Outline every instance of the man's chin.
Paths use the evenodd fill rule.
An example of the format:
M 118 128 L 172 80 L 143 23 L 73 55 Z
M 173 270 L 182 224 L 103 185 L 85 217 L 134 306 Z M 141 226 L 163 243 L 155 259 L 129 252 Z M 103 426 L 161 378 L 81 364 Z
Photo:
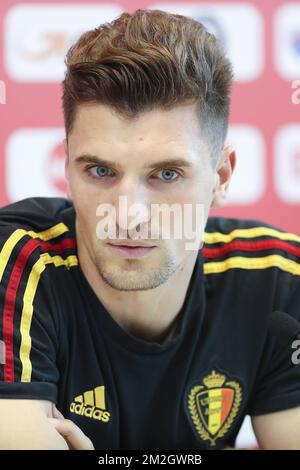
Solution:
M 165 283 L 177 268 L 173 265 L 162 268 L 153 268 L 142 266 L 137 262 L 138 266 L 134 267 L 134 263 L 130 263 L 130 266 L 113 268 L 110 262 L 109 267 L 103 263 L 98 263 L 97 269 L 101 277 L 107 285 L 114 289 L 122 291 L 144 291 L 156 288 Z
M 101 271 L 100 274 L 103 280 L 112 288 L 116 290 L 123 291 L 143 291 L 151 289 L 158 287 L 162 282 L 154 279 L 150 279 L 149 276 L 144 276 L 139 273 L 129 273 L 128 271 L 123 273 L 119 273 L 105 272 Z

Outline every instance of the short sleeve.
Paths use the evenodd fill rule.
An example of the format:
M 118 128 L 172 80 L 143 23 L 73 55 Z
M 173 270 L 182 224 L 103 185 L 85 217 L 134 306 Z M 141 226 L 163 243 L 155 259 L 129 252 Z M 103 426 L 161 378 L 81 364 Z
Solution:
M 300 365 L 294 364 L 291 357 L 296 350 L 292 348 L 292 344 L 281 345 L 279 341 L 271 334 L 267 333 L 259 371 L 253 395 L 249 407 L 248 413 L 251 415 L 265 414 L 295 407 L 300 406 Z M 278 270 L 278 280 L 273 311 L 279 310 L 284 312 L 293 317 L 299 322 L 300 320 L 300 255 L 298 256 L 287 254 L 281 269 Z M 295 253 L 297 249 L 300 251 L 300 243 L 289 243 L 292 248 L 291 252 Z
M 47 256 L 40 248 L 40 241 L 37 235 L 32 236 L 31 231 L 0 222 L 0 398 L 22 398 L 46 400 L 57 402 L 57 386 L 59 378 L 59 372 L 56 365 L 56 359 L 58 348 L 57 321 L 52 303 L 51 285 L 47 276 Z

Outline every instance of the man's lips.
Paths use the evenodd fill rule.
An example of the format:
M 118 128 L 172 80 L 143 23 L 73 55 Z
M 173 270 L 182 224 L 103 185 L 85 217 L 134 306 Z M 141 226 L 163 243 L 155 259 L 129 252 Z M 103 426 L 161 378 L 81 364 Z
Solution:
M 117 244 L 118 243 L 108 243 L 109 247 L 117 254 L 122 257 L 133 258 L 139 258 L 144 256 L 154 249 L 156 247 L 155 246 L 148 244 L 143 244 L 132 241 L 133 242 L 121 242 Z
M 110 245 L 119 246 L 138 247 L 153 247 L 154 245 L 150 243 L 136 241 L 134 240 L 121 240 L 119 241 L 113 242 L 109 242 Z

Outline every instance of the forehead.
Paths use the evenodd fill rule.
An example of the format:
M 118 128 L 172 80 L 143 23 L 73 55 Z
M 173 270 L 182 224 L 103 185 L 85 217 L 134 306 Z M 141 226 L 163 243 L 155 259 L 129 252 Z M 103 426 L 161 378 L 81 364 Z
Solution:
M 98 104 L 81 104 L 77 108 L 73 126 L 69 136 L 69 150 L 84 151 L 93 151 L 88 147 L 114 147 L 116 151 L 129 147 L 139 149 L 155 148 L 160 149 L 176 147 L 178 151 L 189 148 L 194 145 L 201 145 L 202 139 L 196 104 L 178 106 L 168 110 L 158 108 L 144 112 L 134 118 L 126 118 L 122 116 L 109 106 Z

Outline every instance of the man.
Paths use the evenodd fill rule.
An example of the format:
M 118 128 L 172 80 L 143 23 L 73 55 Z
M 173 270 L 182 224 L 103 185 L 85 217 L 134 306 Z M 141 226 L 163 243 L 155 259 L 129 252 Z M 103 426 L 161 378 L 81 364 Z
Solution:
M 196 21 L 158 11 L 138 10 L 84 34 L 68 52 L 66 77 L 63 83 L 63 104 L 66 132 L 66 169 L 70 200 L 55 198 L 35 198 L 24 200 L 1 209 L 0 298 L 1 338 L 4 358 L 0 378 L 1 448 L 150 449 L 218 449 L 233 445 L 245 414 L 250 414 L 260 446 L 269 449 L 289 448 L 300 449 L 300 370 L 292 363 L 290 344 L 281 346 L 268 330 L 270 314 L 278 309 L 299 320 L 300 269 L 299 260 L 300 238 L 256 221 L 208 217 L 210 208 L 223 205 L 235 165 L 235 151 L 225 143 L 228 121 L 230 88 L 232 80 L 231 66 L 217 40 Z M 176 209 L 174 223 L 178 219 L 184 229 L 196 227 L 196 247 L 188 246 L 189 234 L 175 237 L 175 228 L 149 209 L 158 205 Z M 193 208 L 192 217 L 182 218 L 179 209 Z M 105 238 L 104 209 L 111 210 Z M 204 247 L 198 237 L 205 225 Z M 201 208 L 202 220 L 196 217 L 197 206 Z M 138 206 L 138 213 L 129 212 Z

